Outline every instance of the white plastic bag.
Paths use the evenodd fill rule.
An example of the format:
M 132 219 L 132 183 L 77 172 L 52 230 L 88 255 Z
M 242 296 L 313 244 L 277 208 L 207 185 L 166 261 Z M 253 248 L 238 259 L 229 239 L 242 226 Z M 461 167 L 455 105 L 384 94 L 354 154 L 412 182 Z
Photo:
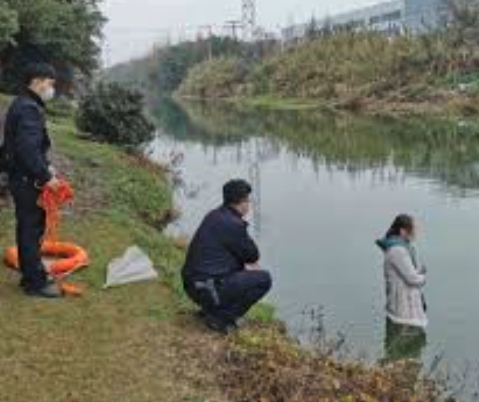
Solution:
M 142 251 L 139 247 L 133 246 L 128 249 L 122 257 L 114 260 L 109 265 L 107 271 L 107 280 L 104 287 L 105 289 L 117 286 L 133 283 L 152 280 L 156 280 L 159 276 L 157 271 L 155 270 L 152 262 L 146 253 Z

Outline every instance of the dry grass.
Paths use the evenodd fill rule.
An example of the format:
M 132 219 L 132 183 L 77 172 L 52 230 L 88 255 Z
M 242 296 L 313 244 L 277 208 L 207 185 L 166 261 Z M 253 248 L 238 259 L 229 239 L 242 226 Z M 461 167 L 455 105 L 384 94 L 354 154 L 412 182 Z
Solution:
M 241 332 L 232 342 L 230 352 L 226 361 L 229 368 L 224 377 L 224 383 L 231 399 L 236 402 L 438 402 L 442 400 L 436 391 L 436 385 L 420 377 L 420 364 L 413 361 L 405 361 L 387 365 L 369 367 L 357 361 L 339 361 L 320 352 L 306 351 L 293 343 L 289 338 L 276 329 L 268 327 Z

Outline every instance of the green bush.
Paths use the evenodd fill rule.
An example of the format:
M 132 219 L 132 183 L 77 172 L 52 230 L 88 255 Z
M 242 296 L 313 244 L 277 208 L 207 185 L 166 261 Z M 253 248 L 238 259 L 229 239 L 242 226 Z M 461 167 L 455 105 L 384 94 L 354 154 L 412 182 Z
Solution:
M 105 142 L 123 145 L 138 145 L 151 139 L 154 131 L 154 127 L 144 113 L 144 107 L 143 94 L 116 84 L 105 84 L 101 83 L 80 101 L 77 117 L 77 124 L 79 129 L 89 134 L 96 139 Z
M 241 90 L 241 84 L 243 84 L 248 73 L 247 69 L 240 59 L 236 58 L 218 58 L 198 64 L 191 69 L 186 79 L 179 89 L 178 93 L 183 96 L 190 96 L 204 98 L 226 98 L 238 95 Z

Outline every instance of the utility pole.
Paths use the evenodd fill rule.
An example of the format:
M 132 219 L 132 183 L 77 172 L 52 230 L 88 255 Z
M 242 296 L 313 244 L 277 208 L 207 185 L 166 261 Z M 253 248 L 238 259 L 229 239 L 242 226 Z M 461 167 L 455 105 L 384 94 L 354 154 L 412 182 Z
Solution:
M 225 22 L 225 28 L 230 36 L 236 41 L 237 39 L 238 41 L 238 30 L 243 27 L 243 25 L 242 21 L 234 20 L 230 21 Z
M 261 236 L 262 226 L 261 227 L 262 211 L 262 199 L 261 194 L 262 194 L 261 171 L 261 157 L 258 143 L 259 139 L 254 139 L 253 161 L 251 161 L 249 176 L 254 189 L 253 200 L 253 208 L 252 212 L 253 230 L 258 240 Z
M 243 40 L 248 41 L 253 40 L 255 36 L 257 25 L 257 17 L 256 4 L 256 0 L 242 0 L 242 14 L 243 36 Z
M 206 25 L 199 27 L 198 39 L 203 40 L 204 40 L 207 45 L 207 49 L 208 59 L 211 60 L 213 59 L 213 26 L 211 25 Z M 206 31 L 206 35 L 202 34 Z

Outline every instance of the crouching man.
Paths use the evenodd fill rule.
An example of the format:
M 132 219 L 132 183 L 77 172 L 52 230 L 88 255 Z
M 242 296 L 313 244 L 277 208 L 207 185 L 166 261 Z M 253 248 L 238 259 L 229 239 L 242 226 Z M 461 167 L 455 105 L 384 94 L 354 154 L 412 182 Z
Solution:
M 237 320 L 242 317 L 258 302 L 268 293 L 272 285 L 272 281 L 270 273 L 261 269 L 259 262 L 260 254 L 257 246 L 248 233 L 248 223 L 244 220 L 250 209 L 252 188 L 248 183 L 242 180 L 234 180 L 227 183 L 223 189 L 223 205 L 208 214 L 197 231 L 189 248 L 185 265 L 183 269 L 183 278 L 185 290 L 191 299 L 201 307 L 200 315 L 206 324 L 213 330 L 223 333 L 228 333 L 237 328 Z

